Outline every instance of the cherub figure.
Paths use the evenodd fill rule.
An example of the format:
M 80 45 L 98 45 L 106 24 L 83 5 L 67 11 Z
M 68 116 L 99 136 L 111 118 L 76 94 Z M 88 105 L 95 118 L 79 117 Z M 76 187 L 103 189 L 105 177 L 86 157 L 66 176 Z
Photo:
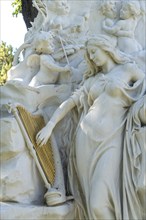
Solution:
M 42 16 L 43 18 L 43 25 L 42 30 L 47 31 L 54 29 L 57 30 L 61 30 L 67 28 L 69 25 L 69 19 L 65 19 L 68 17 L 70 11 L 70 7 L 68 4 L 67 0 L 63 0 L 57 1 L 59 0 L 49 1 L 51 0 L 46 1 L 34 0 L 33 2 L 34 6 Z
M 140 44 L 136 41 L 134 34 L 136 28 L 141 12 L 141 10 L 140 5 L 138 1 L 125 1 L 127 2 L 123 2 L 122 5 L 120 12 L 120 20 L 119 20 L 114 24 L 112 26 L 108 24 L 105 21 L 103 24 L 103 28 L 106 33 L 113 35 L 117 37 L 118 44 L 118 48 L 122 51 L 128 53 L 130 53 L 141 50 L 142 48 Z
M 59 60 L 64 58 L 64 54 L 62 50 L 60 52 L 57 58 L 58 59 L 53 58 L 54 52 L 56 45 L 56 43 L 54 47 L 54 36 L 52 32 L 48 32 L 40 31 L 40 32 L 36 34 L 32 40 L 32 42 L 22 44 L 18 49 L 14 57 L 13 64 L 12 68 L 8 71 L 8 80 L 16 80 L 20 82 L 24 85 L 29 85 L 33 87 L 36 87 L 43 84 L 49 84 L 56 83 L 61 72 L 68 72 L 70 71 L 70 67 L 66 65 L 67 66 L 60 66 L 56 60 L 61 61 Z M 19 63 L 18 62 L 18 58 L 20 54 L 23 51 L 24 60 Z M 67 53 L 74 53 L 74 49 L 70 49 Z
M 59 73 L 64 72 L 68 72 L 70 71 L 70 67 L 67 65 L 63 67 L 58 64 L 54 59 L 52 55 L 52 52 L 53 54 L 55 48 L 53 42 L 54 39 L 52 34 L 51 33 L 43 32 L 43 31 L 38 34 L 36 39 L 33 42 L 32 46 L 37 55 L 39 60 L 40 68 L 37 74 L 34 76 L 29 84 L 29 86 L 35 87 L 46 84 L 53 84 L 57 82 L 59 75 Z
M 103 1 L 100 6 L 100 10 L 102 14 L 105 18 L 102 24 L 102 25 L 103 30 L 105 25 L 106 26 L 112 27 L 116 21 L 117 17 L 117 13 L 116 2 L 114 1 Z M 113 41 L 113 44 L 116 45 L 117 43 L 117 37 L 114 36 L 108 33 L 110 37 Z
M 67 38 L 68 36 L 68 34 L 70 34 L 74 35 L 74 33 L 80 33 L 80 34 L 87 30 L 87 25 L 86 25 L 89 18 L 89 10 L 85 12 L 81 15 L 77 15 L 77 14 L 72 12 L 69 4 L 67 0 L 63 0 L 57 1 L 59 0 L 49 1 L 51 0 L 46 1 L 34 0 L 33 3 L 34 5 L 37 9 L 39 13 L 39 15 L 41 15 L 43 19 L 42 26 L 42 30 L 44 31 L 48 31 L 52 30 L 58 34 L 58 33 L 63 36 Z
M 100 10 L 105 17 L 105 20 L 104 21 L 106 25 L 111 26 L 114 24 L 115 19 L 117 16 L 116 2 L 114 1 L 103 1 L 100 6 Z

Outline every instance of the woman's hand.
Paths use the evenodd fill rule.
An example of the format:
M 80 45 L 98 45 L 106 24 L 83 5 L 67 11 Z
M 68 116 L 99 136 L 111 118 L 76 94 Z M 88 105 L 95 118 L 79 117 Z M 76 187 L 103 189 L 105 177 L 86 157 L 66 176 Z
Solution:
M 49 122 L 48 123 L 44 128 L 40 130 L 36 136 L 36 141 L 37 145 L 41 147 L 42 146 L 46 144 L 49 138 L 50 137 L 54 127 L 55 127 L 54 123 L 52 123 L 51 121 Z

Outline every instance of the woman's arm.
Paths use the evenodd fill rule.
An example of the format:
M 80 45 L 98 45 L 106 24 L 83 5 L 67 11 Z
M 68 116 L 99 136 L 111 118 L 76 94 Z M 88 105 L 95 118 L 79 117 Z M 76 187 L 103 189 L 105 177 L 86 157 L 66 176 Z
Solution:
M 75 103 L 73 99 L 71 98 L 69 98 L 69 99 L 63 102 L 54 113 L 50 120 L 47 124 L 43 129 L 39 131 L 36 137 L 36 141 L 37 145 L 41 146 L 47 143 L 48 140 L 54 128 L 58 122 L 62 120 L 69 111 L 74 107 L 75 107 Z

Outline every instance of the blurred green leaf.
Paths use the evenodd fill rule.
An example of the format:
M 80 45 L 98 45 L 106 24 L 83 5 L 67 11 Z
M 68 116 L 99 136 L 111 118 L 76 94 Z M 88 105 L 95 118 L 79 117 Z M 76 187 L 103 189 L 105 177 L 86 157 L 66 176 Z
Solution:
M 0 85 L 2 85 L 6 82 L 7 78 L 7 74 L 8 70 L 12 67 L 12 64 L 14 56 L 14 50 L 12 46 L 11 45 L 7 45 L 6 43 L 2 41 L 2 43 L 0 45 Z
M 21 0 L 14 0 L 12 3 L 13 8 L 14 6 L 14 10 L 12 14 L 12 15 L 17 17 L 19 13 L 22 13 L 22 4 Z

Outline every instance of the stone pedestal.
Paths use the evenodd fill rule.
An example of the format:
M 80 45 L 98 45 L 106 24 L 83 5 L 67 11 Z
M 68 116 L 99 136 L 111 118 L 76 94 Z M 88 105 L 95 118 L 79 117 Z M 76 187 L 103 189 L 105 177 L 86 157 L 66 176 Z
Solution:
M 60 206 L 50 207 L 48 207 L 45 205 L 38 206 L 34 205 L 29 205 L 14 203 L 0 203 L 1 209 L 1 219 L 4 220 L 25 220 L 23 219 L 29 220 L 33 219 L 38 220 L 42 219 L 45 220 L 73 220 L 74 218 L 74 203 L 70 202 L 68 202 Z

